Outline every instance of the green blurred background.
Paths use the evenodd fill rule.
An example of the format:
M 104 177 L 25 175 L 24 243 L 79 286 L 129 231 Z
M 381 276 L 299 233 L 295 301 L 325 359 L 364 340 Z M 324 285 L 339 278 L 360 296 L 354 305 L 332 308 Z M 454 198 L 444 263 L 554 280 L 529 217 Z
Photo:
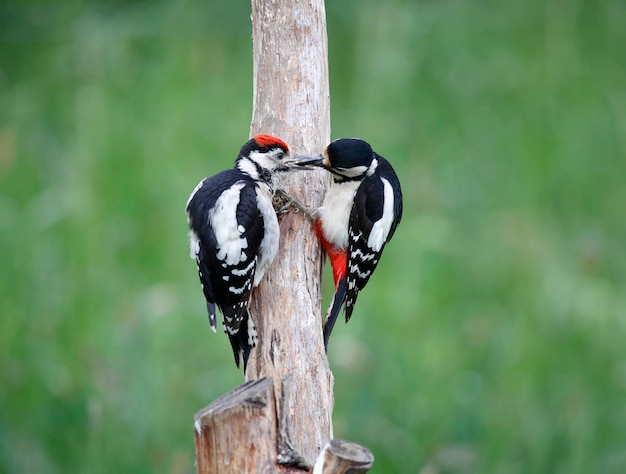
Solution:
M 626 3 L 616 0 L 443 1 L 349 0 L 327 4 L 333 137 L 361 136 L 392 161 L 402 179 L 405 201 L 404 219 L 372 280 L 360 297 L 352 322 L 336 327 L 329 356 L 335 376 L 335 436 L 360 442 L 374 451 L 378 473 L 626 473 L 626 41 Z M 184 207 L 189 193 L 201 178 L 230 166 L 250 129 L 252 86 L 250 7 L 248 2 L 216 1 L 147 2 L 102 1 L 6 2 L 0 5 L 0 469 L 1 473 L 193 473 L 193 413 L 241 381 L 225 336 L 210 331 L 193 261 L 189 260 Z

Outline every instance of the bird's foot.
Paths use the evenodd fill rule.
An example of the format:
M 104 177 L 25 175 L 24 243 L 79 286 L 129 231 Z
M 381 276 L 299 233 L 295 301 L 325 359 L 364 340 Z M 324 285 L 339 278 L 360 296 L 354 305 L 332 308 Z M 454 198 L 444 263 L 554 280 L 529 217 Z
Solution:
M 313 220 L 312 214 L 306 207 L 306 206 L 296 199 L 287 194 L 283 189 L 277 189 L 274 195 L 273 200 L 273 204 L 277 215 L 282 215 L 289 212 L 289 208 L 293 208 L 295 213 L 304 213 L 304 215 Z

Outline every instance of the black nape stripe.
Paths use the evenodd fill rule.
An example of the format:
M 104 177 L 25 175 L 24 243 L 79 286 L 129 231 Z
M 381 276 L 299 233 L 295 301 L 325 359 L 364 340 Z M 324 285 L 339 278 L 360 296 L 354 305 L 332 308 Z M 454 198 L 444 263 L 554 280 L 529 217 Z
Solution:
M 255 161 L 254 160 L 250 160 L 254 165 L 258 174 L 260 180 L 267 184 L 271 187 L 272 183 L 272 174 L 270 170 L 264 168 Z
M 333 173 L 333 178 L 334 182 L 339 183 L 341 183 L 353 181 L 359 181 L 363 180 L 364 176 L 363 175 L 352 177 L 346 177 L 346 176 Z

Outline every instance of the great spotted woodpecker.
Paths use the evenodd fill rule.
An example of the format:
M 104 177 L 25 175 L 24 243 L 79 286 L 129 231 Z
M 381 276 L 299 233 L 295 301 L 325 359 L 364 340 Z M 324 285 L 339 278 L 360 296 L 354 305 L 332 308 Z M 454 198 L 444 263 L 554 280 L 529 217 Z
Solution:
M 186 207 L 190 232 L 190 257 L 196 260 L 201 284 L 206 301 L 211 328 L 216 331 L 216 304 L 223 316 L 222 323 L 230 341 L 237 366 L 242 355 L 245 370 L 250 352 L 257 342 L 255 326 L 247 310 L 252 288 L 258 285 L 268 267 L 275 258 L 279 244 L 279 229 L 277 217 L 272 204 L 276 174 L 289 171 L 291 160 L 288 145 L 278 138 L 265 134 L 259 134 L 246 142 L 241 149 L 233 167 L 201 181 L 192 192 Z
M 386 244 L 393 236 L 402 214 L 402 196 L 400 182 L 394 170 L 387 160 L 373 151 L 368 142 L 353 138 L 341 138 L 328 145 L 320 157 L 299 159 L 297 165 L 304 167 L 315 166 L 326 168 L 332 175 L 332 182 L 321 207 L 313 212 L 315 231 L 330 259 L 335 285 L 335 294 L 324 324 L 324 342 L 327 349 L 329 338 L 341 308 L 345 304 L 345 320 L 349 322 L 359 291 L 364 288 L 376 267 Z

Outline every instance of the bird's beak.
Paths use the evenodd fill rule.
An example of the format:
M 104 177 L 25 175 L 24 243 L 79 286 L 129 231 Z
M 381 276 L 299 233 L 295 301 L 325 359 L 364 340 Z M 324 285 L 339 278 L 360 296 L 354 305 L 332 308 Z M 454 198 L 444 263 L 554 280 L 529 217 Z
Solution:
M 322 154 L 316 157 L 312 157 L 301 155 L 294 155 L 293 159 L 289 162 L 291 169 L 300 169 L 309 170 L 314 168 L 312 167 L 324 167 L 324 160 Z

